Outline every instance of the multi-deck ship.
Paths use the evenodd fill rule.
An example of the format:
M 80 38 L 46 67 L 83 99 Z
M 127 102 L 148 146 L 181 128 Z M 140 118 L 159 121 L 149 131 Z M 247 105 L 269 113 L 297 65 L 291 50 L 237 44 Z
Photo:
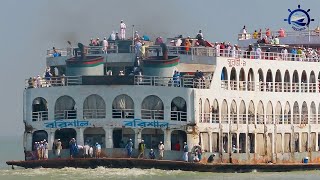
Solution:
M 190 149 L 200 143 L 204 152 L 204 160 L 214 153 L 213 163 L 230 163 L 289 163 L 300 162 L 307 156 L 311 162 L 319 162 L 320 130 L 320 78 L 319 57 L 280 52 L 285 47 L 290 51 L 294 46 L 318 48 L 320 44 L 320 37 L 315 31 L 301 33 L 287 33 L 286 37 L 281 37 L 279 42 L 285 42 L 286 46 L 280 45 L 260 45 L 263 51 L 258 56 L 255 50 L 246 50 L 248 45 L 256 43 L 250 34 L 239 35 L 238 43 L 241 49 L 218 49 L 210 43 L 206 46 L 196 46 L 195 39 L 190 48 L 167 45 L 169 60 L 163 60 L 160 46 L 150 44 L 146 49 L 146 53 L 140 63 L 137 59 L 131 41 L 120 40 L 109 46 L 107 53 L 102 52 L 103 47 L 87 46 L 83 52 L 73 48 L 48 50 L 46 64 L 54 75 L 49 78 L 33 78 L 26 80 L 26 88 L 24 92 L 24 101 L 23 120 L 25 124 L 24 145 L 27 154 L 34 150 L 33 144 L 44 139 L 48 140 L 49 158 L 56 158 L 52 151 L 52 145 L 58 139 L 62 140 L 62 157 L 69 157 L 69 140 L 75 137 L 79 145 L 98 142 L 102 145 L 104 155 L 108 157 L 126 157 L 123 147 L 129 139 L 132 139 L 136 150 L 139 142 L 143 139 L 147 149 L 157 149 L 159 142 L 164 142 L 165 151 L 164 160 L 181 160 L 183 152 L 175 149 L 177 143 L 182 145 L 186 141 Z M 173 77 L 174 71 L 179 71 L 180 75 Z M 141 69 L 140 73 L 135 73 L 137 68 Z

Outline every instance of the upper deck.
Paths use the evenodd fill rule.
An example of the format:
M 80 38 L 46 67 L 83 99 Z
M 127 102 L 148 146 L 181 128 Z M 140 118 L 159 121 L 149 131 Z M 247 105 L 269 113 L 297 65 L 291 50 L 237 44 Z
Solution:
M 278 31 L 272 31 L 270 32 L 271 36 L 275 36 L 279 37 L 281 44 L 296 45 L 300 46 L 313 47 L 319 47 L 320 43 L 320 31 L 316 29 L 317 30 L 301 31 L 285 32 L 285 34 L 283 38 Z M 253 44 L 257 42 L 257 40 L 266 35 L 266 32 L 261 32 L 261 36 L 259 33 L 255 38 L 254 33 L 249 33 L 245 34 L 239 33 L 238 36 L 238 45 L 241 47 L 246 47 L 250 44 Z

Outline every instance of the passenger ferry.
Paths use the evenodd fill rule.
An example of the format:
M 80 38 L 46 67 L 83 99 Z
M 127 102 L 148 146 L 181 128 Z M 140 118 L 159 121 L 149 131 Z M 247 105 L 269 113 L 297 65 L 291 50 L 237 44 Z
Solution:
M 196 46 L 195 39 L 190 48 L 172 46 L 170 42 L 175 39 L 168 39 L 166 46 L 169 59 L 163 59 L 160 47 L 149 42 L 145 55 L 140 62 L 132 47 L 132 40 L 121 40 L 109 43 L 108 53 L 104 53 L 101 48 L 92 46 L 75 48 L 72 47 L 47 51 L 46 65 L 54 75 L 49 78 L 35 78 L 27 79 L 24 95 L 23 121 L 25 125 L 24 144 L 27 159 L 31 159 L 30 155 L 34 148 L 33 143 L 47 139 L 49 146 L 49 159 L 57 157 L 52 153 L 52 145 L 59 138 L 63 144 L 62 157 L 69 157 L 69 140 L 75 137 L 79 145 L 98 142 L 102 144 L 104 157 L 127 157 L 123 148 L 129 139 L 133 140 L 135 150 L 143 138 L 147 149 L 157 149 L 159 142 L 164 142 L 164 160 L 182 160 L 182 149 L 177 151 L 174 147 L 178 143 L 182 146 L 186 141 L 190 149 L 201 142 L 204 160 L 214 153 L 213 163 L 297 163 L 308 157 L 310 162 L 320 162 L 319 148 L 320 144 L 320 77 L 319 58 L 280 53 L 283 46 L 290 50 L 293 46 L 320 47 L 320 36 L 314 31 L 309 32 L 287 33 L 287 37 L 281 37 L 280 41 L 287 45 L 260 45 L 263 50 L 259 57 L 254 51 L 247 51 L 247 46 L 257 47 L 256 42 L 249 33 L 239 35 L 238 44 L 241 48 L 232 52 L 228 50 L 220 50 L 207 41 L 207 46 Z M 143 74 L 131 74 L 137 68 L 141 68 Z M 173 77 L 174 71 L 179 71 L 181 76 Z M 197 71 L 202 71 L 201 77 L 198 76 Z M 54 53 L 59 52 L 58 56 Z

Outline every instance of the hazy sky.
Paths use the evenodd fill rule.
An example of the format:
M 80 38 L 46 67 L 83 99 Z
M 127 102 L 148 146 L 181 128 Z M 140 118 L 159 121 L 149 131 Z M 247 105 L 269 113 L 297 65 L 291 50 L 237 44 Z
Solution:
M 258 0 L 134 0 L 34 0 L 0 0 L 0 46 L 1 63 L 0 78 L 1 86 L 0 101 L 1 105 L 0 112 L 1 117 L 0 136 L 22 135 L 24 129 L 22 116 L 23 110 L 23 92 L 26 78 L 39 74 L 43 74 L 45 67 L 45 61 L 46 49 L 54 47 L 62 47 L 66 45 L 66 41 L 87 43 L 90 37 L 108 37 L 112 30 L 118 30 L 120 19 L 124 20 L 128 27 L 127 36 L 131 33 L 130 29 L 133 23 L 140 34 L 146 33 L 150 35 L 160 35 L 164 37 L 174 36 L 179 34 L 195 36 L 199 29 L 202 29 L 205 38 L 213 42 L 218 41 L 228 41 L 236 43 L 236 37 L 243 25 L 247 26 L 248 32 L 256 29 L 269 27 L 275 31 L 281 27 L 291 31 L 291 27 L 282 19 L 288 18 L 288 9 L 295 10 L 300 3 L 303 10 L 311 9 L 310 16 L 316 20 L 310 25 L 313 29 L 319 24 L 320 16 L 320 0 L 270 0 L 266 1 Z

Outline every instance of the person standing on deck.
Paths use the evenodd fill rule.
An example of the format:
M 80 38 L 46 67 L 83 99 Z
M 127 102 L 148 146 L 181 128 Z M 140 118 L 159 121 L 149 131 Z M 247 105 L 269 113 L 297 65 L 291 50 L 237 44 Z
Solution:
M 133 149 L 133 146 L 132 139 L 129 139 L 129 140 L 125 148 L 126 148 L 128 157 L 131 158 Z
M 188 162 L 188 146 L 186 142 L 184 142 L 184 147 L 183 148 L 184 152 L 183 157 L 183 161 Z
M 123 21 L 122 19 L 120 25 L 120 30 L 121 40 L 124 40 L 125 38 L 125 34 L 126 26 L 124 22 Z
M 162 160 L 164 156 L 164 145 L 161 140 L 159 146 L 158 144 L 159 154 L 159 159 Z
M 44 160 L 48 159 L 48 143 L 45 139 L 44 141 L 44 145 L 43 143 L 44 149 L 44 154 L 43 159 L 46 159 Z
M 145 148 L 144 140 L 140 140 L 142 141 L 140 142 L 138 147 L 139 151 L 138 159 L 139 158 L 142 156 L 142 158 L 144 158 L 144 154 Z
M 61 143 L 60 139 L 58 139 L 55 146 L 56 148 L 56 156 L 59 158 L 61 158 L 61 155 L 60 155 L 62 147 L 62 143 Z
M 256 59 L 261 59 L 262 58 L 261 53 L 262 55 L 262 51 L 259 44 L 256 49 Z
M 97 141 L 95 145 L 96 150 L 95 154 L 96 158 L 100 158 L 101 156 L 101 146 Z
M 105 36 L 103 42 L 102 40 L 103 50 L 106 55 L 107 53 L 108 46 L 108 42 Z

